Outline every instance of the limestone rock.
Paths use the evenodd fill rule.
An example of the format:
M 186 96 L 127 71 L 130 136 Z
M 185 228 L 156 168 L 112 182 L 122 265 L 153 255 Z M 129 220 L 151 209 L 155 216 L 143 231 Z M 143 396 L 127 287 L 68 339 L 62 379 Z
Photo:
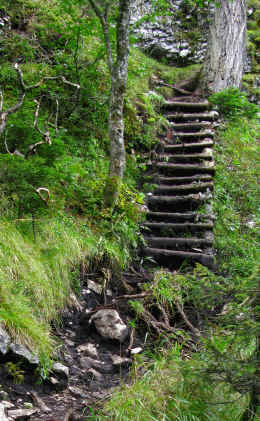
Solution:
M 1 402 L 0 405 L 0 420 L 3 421 L 9 421 L 5 413 L 5 407 Z
M 91 343 L 85 343 L 87 344 L 83 344 L 77 347 L 77 352 L 84 355 L 85 354 L 92 358 L 98 358 L 98 353 L 97 349 L 95 345 Z
M 69 377 L 69 368 L 66 366 L 58 362 L 56 363 L 54 363 L 52 369 L 55 373 L 60 374 L 63 376 L 68 377 Z
M 10 346 L 10 348 L 15 355 L 21 357 L 22 357 L 28 361 L 32 364 L 35 365 L 39 364 L 39 358 L 31 353 L 25 346 L 19 344 L 11 343 Z
M 93 315 L 89 321 L 89 323 L 94 323 L 96 329 L 101 336 L 105 339 L 114 339 L 120 342 L 124 341 L 128 335 L 128 328 L 122 320 L 116 310 L 108 309 L 103 309 L 105 310 L 100 310 Z
M 11 341 L 11 339 L 8 333 L 0 326 L 0 351 L 4 356 L 7 352 Z

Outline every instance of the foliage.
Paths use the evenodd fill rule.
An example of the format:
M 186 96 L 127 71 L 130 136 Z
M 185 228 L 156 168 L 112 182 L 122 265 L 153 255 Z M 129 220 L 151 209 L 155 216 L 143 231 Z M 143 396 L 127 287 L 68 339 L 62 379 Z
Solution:
M 218 109 L 222 115 L 230 119 L 237 119 L 241 117 L 245 117 L 246 118 L 251 119 L 255 118 L 257 113 L 260 110 L 258 106 L 249 102 L 244 92 L 240 92 L 238 88 L 231 87 L 221 92 L 211 95 L 209 99 L 212 104 L 218 107 Z

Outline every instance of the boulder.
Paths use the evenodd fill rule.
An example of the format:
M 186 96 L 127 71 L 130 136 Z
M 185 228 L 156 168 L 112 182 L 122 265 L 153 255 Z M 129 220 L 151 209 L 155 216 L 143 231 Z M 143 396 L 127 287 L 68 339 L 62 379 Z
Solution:
M 105 339 L 111 339 L 117 340 L 122 343 L 128 335 L 128 328 L 122 320 L 119 315 L 117 311 L 112 309 L 106 309 L 97 311 L 89 320 L 90 325 L 93 322 L 98 333 Z

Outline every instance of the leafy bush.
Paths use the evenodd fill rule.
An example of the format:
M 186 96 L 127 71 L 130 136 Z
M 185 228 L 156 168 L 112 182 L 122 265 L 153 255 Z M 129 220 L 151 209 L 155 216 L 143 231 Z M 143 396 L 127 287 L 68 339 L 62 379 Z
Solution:
M 232 87 L 221 92 L 211 95 L 209 99 L 212 104 L 218 107 L 218 109 L 222 115 L 230 119 L 236 119 L 240 117 L 244 117 L 250 119 L 255 118 L 260 109 L 258 106 L 249 102 L 244 92 L 241 92 L 238 88 Z

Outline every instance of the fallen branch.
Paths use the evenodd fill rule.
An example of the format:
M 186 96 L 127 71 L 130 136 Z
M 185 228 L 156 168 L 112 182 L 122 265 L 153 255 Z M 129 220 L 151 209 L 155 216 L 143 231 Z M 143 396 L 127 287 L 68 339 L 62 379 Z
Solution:
M 150 296 L 152 296 L 152 291 L 149 291 L 138 294 L 130 294 L 119 296 L 113 299 L 112 302 L 113 302 L 124 299 L 133 299 L 144 298 Z
M 188 326 L 193 333 L 196 337 L 200 337 L 201 335 L 198 329 L 195 328 L 189 320 L 186 315 L 182 307 L 178 301 L 176 299 L 175 303 L 176 307 L 177 307 L 178 311 L 182 317 L 187 326 Z

